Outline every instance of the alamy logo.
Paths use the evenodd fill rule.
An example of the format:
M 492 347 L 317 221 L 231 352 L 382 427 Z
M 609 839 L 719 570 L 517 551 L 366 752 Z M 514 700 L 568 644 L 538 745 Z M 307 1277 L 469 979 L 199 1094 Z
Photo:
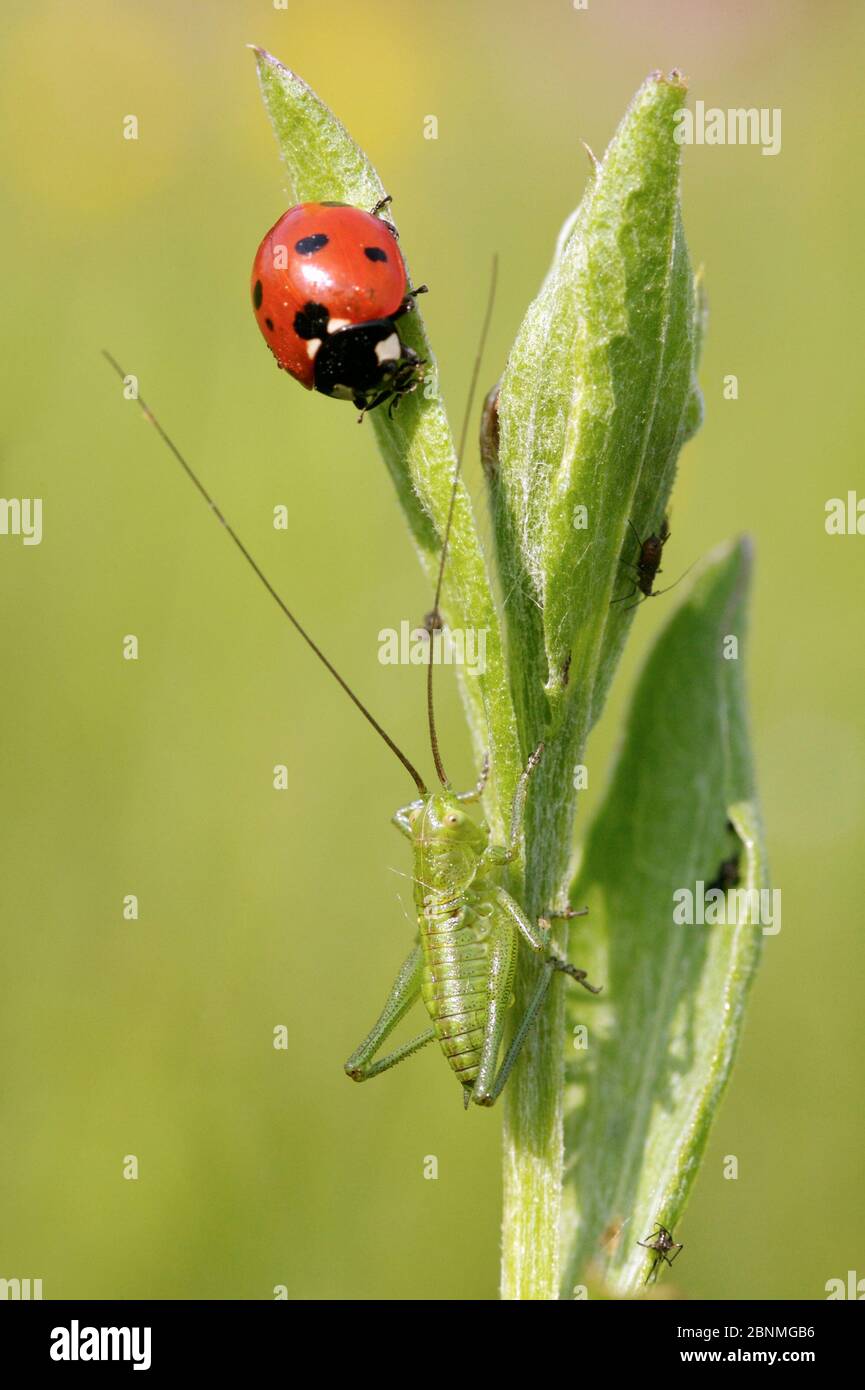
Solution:
M 673 920 L 676 925 L 733 925 L 746 922 L 761 927 L 763 935 L 774 935 L 781 931 L 781 891 L 777 889 L 747 889 L 708 887 L 699 879 L 693 888 L 680 888 L 673 892 Z
M 37 545 L 41 543 L 42 535 L 42 498 L 0 498 L 0 535 L 21 536 L 24 545 Z
M 42 1299 L 42 1278 L 31 1280 L 27 1278 L 23 1279 L 15 1278 L 10 1279 L 0 1278 L 0 1300 L 16 1300 L 25 1301 Z
M 865 1300 L 865 1278 L 859 1278 L 856 1270 L 848 1270 L 846 1282 L 841 1278 L 830 1278 L 824 1286 L 827 1294 L 827 1301 L 843 1299 L 860 1301 Z
M 69 1327 L 58 1326 L 51 1330 L 50 1358 L 57 1361 L 132 1361 L 134 1370 L 148 1370 L 151 1364 L 151 1328 L 110 1327 L 80 1326 L 78 1319 L 73 1319 Z
M 760 145 L 764 156 L 775 156 L 781 151 L 781 108 L 733 108 L 725 110 L 718 108 L 706 108 L 703 101 L 697 100 L 693 112 L 687 107 L 676 112 L 674 138 L 677 144 L 718 145 Z
M 430 631 L 426 628 L 412 628 L 407 620 L 403 620 L 398 631 L 390 628 L 381 630 L 378 635 L 379 646 L 378 659 L 381 664 L 428 665 L 431 659 L 434 665 L 463 665 L 471 676 L 484 674 L 486 669 L 486 641 L 488 628 L 452 629 L 446 626 Z

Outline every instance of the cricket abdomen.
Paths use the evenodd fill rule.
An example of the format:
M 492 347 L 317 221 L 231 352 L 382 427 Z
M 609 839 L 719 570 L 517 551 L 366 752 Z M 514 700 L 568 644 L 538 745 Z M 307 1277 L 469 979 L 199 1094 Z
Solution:
M 461 1083 L 471 1085 L 477 1077 L 489 1006 L 489 954 L 486 924 L 464 897 L 454 899 L 435 898 L 427 904 L 419 920 L 421 946 L 423 952 L 422 997 L 444 1056 Z

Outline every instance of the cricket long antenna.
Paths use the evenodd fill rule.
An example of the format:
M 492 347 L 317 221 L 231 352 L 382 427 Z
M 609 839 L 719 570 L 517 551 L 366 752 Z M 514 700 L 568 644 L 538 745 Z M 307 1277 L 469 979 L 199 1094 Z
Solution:
M 487 304 L 463 419 L 456 460 L 455 471 L 442 547 L 433 608 L 431 617 L 434 624 L 438 619 L 443 580 L 462 462 L 472 407 L 478 381 L 481 363 L 492 315 L 496 293 L 498 266 L 498 256 L 494 253 Z M 433 693 L 433 632 L 431 628 L 430 635 L 430 656 L 427 679 L 427 703 L 430 744 L 437 774 L 442 785 L 446 788 L 450 785 L 442 763 L 435 721 Z
M 154 427 L 238 549 L 285 616 L 366 719 L 410 774 L 421 796 L 427 795 L 427 789 L 420 775 L 413 765 L 354 692 L 306 631 L 267 578 L 178 448 L 143 399 L 138 395 L 137 402 L 144 416 Z M 103 355 L 122 380 L 126 381 L 126 374 L 111 354 L 103 348 Z

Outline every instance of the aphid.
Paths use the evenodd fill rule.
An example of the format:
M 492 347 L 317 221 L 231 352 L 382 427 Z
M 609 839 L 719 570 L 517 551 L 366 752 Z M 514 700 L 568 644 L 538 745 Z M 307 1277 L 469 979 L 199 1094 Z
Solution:
M 426 286 L 411 289 L 393 225 L 377 215 L 391 200 L 386 197 L 370 212 L 338 202 L 305 203 L 288 209 L 262 239 L 255 257 L 251 280 L 252 303 L 258 325 L 279 366 L 305 387 L 336 398 L 351 400 L 362 413 L 388 401 L 390 410 L 422 380 L 423 360 L 401 340 L 397 320 L 415 307 L 415 296 L 426 291 Z
M 726 892 L 737 887 L 740 881 L 739 856 L 738 854 L 722 861 L 715 879 L 706 886 L 706 891 L 717 889 Z
M 646 1278 L 645 1283 L 654 1275 L 656 1278 L 656 1271 L 661 1262 L 665 1262 L 671 1267 L 678 1254 L 684 1248 L 682 1243 L 675 1242 L 670 1231 L 660 1223 L 657 1223 L 650 1237 L 636 1243 L 654 1252 L 655 1257 Z M 675 1253 L 671 1258 L 669 1252 L 674 1249 Z
M 441 614 L 437 608 L 425 614 L 423 621 L 423 627 L 428 634 L 432 635 L 432 633 L 443 629 L 443 620 Z
M 737 835 L 736 829 L 732 822 L 728 819 L 726 823 L 726 830 L 735 846 L 734 851 L 722 860 L 714 880 L 707 885 L 706 891 L 717 889 L 726 892 L 739 886 L 740 878 L 740 864 L 741 844 Z
M 502 869 L 517 856 L 530 778 L 543 753 L 542 745 L 533 752 L 519 780 L 513 804 L 508 845 L 491 844 L 488 829 L 470 819 L 463 807 L 480 799 L 486 779 L 486 763 L 477 787 L 465 793 L 454 792 L 444 771 L 436 733 L 433 702 L 433 661 L 427 667 L 427 703 L 430 743 L 440 788 L 430 792 L 418 771 L 334 667 L 277 593 L 177 447 L 139 396 L 138 403 L 285 616 L 413 778 L 419 797 L 396 812 L 392 822 L 412 843 L 414 896 L 419 938 L 399 972 L 376 1024 L 345 1064 L 345 1071 L 356 1082 L 373 1078 L 436 1040 L 462 1087 L 464 1104 L 492 1105 L 500 1094 L 557 971 L 566 973 L 592 993 L 600 992 L 586 979 L 586 972 L 552 955 L 550 917 L 571 918 L 585 914 L 569 907 L 532 921 L 498 881 Z M 503 1060 L 499 1062 L 513 986 L 520 937 L 545 960 L 537 988 L 515 1030 Z M 475 365 L 459 449 L 430 625 L 432 632 L 439 609 L 446 557 L 468 420 L 480 365 L 480 350 Z M 418 999 L 424 1004 L 430 1021 L 425 1031 L 377 1060 L 377 1055 L 388 1036 Z M 481 341 L 482 348 L 492 311 L 492 289 Z M 108 353 L 104 354 L 121 377 L 125 373 Z
M 488 483 L 493 490 L 498 483 L 499 469 L 500 429 L 499 410 L 500 381 L 488 393 L 482 409 L 480 436 L 480 454 L 483 471 Z
M 669 591 L 666 589 L 658 591 L 653 590 L 653 585 L 660 568 L 663 550 L 670 537 L 668 521 L 664 516 L 658 534 L 653 534 L 641 540 L 631 520 L 627 523 L 631 526 L 639 548 L 636 562 L 621 561 L 636 572 L 636 579 L 629 593 L 614 600 L 614 603 L 623 602 L 633 597 L 638 590 L 644 596 L 629 607 L 635 606 L 646 599 Z

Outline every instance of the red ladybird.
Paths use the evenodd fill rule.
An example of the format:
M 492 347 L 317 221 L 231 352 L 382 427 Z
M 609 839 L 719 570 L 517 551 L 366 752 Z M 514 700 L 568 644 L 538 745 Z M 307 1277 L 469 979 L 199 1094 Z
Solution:
M 258 249 L 252 271 L 252 299 L 257 322 L 279 366 L 306 387 L 340 399 L 350 399 L 363 412 L 389 400 L 391 409 L 421 381 L 423 362 L 400 338 L 396 320 L 414 307 L 414 296 L 427 288 L 411 289 L 393 226 L 377 215 L 389 201 L 388 197 L 370 213 L 339 202 L 304 203 L 287 210 L 265 236 Z

